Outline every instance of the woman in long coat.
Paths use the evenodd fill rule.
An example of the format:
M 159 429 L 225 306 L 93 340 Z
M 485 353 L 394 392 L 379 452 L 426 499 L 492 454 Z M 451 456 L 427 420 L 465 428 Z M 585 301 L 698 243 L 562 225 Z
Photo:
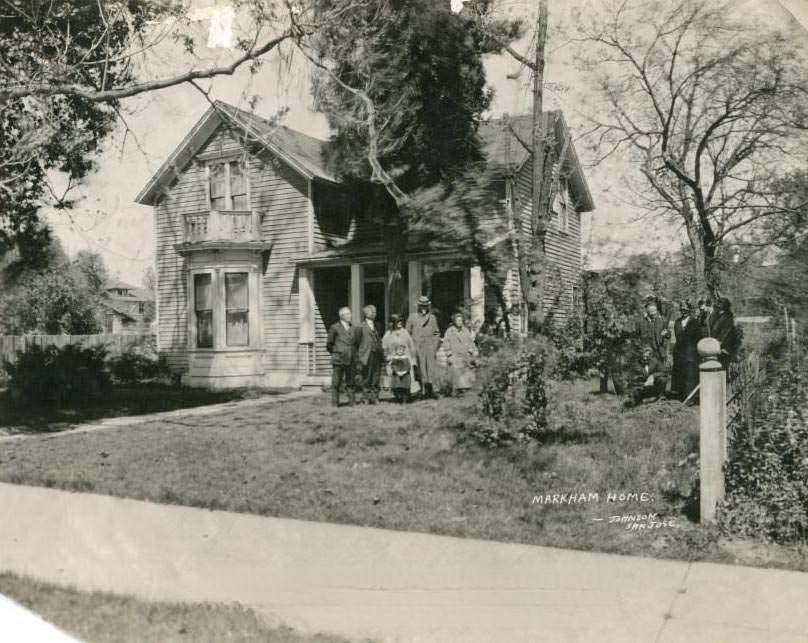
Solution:
M 685 400 L 699 383 L 699 359 L 697 344 L 704 335 L 700 321 L 694 316 L 692 306 L 687 300 L 680 303 L 680 316 L 674 324 L 675 344 L 673 348 L 673 361 L 671 391 L 678 393 L 680 399 Z
M 471 388 L 474 378 L 474 358 L 478 355 L 473 335 L 464 324 L 464 318 L 461 313 L 457 313 L 452 317 L 453 325 L 448 328 L 443 339 L 443 347 L 447 354 L 452 383 L 453 394 L 458 395 Z
M 722 349 L 718 359 L 726 370 L 730 363 L 736 361 L 741 344 L 741 336 L 736 326 L 729 299 L 725 297 L 719 297 L 715 303 L 715 310 L 710 316 L 709 320 L 710 336 L 718 340 Z
M 436 316 L 430 312 L 430 300 L 422 295 L 417 302 L 417 312 L 409 316 L 407 320 L 406 329 L 414 342 L 417 354 L 417 364 L 424 397 L 434 397 L 433 383 L 437 377 L 437 366 L 436 357 L 440 342 L 440 332 Z

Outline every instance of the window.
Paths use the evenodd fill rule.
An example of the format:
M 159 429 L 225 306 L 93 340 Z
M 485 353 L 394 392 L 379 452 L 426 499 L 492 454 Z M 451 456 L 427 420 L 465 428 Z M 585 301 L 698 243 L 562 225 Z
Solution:
M 210 273 L 194 274 L 194 304 L 196 319 L 196 344 L 198 348 L 213 348 L 213 299 L 212 276 Z
M 569 232 L 569 222 L 571 203 L 568 186 L 566 180 L 562 180 L 559 187 L 559 191 L 554 197 L 552 210 L 556 217 L 557 230 L 567 233 Z
M 249 346 L 249 318 L 248 273 L 244 272 L 225 273 L 226 346 Z
M 145 312 L 145 303 L 143 302 L 139 302 L 138 305 L 138 313 L 140 314 L 144 314 Z
M 235 160 L 230 162 L 213 163 L 209 165 L 209 186 L 210 206 L 211 210 L 222 211 L 243 211 L 249 209 L 246 169 L 242 162 Z

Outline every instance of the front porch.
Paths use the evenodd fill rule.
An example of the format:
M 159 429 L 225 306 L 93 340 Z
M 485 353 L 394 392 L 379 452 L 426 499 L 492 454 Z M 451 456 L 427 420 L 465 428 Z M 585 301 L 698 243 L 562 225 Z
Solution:
M 377 308 L 377 322 L 384 332 L 388 327 L 391 314 L 398 313 L 405 318 L 415 312 L 418 298 L 423 295 L 429 297 L 442 334 L 449 325 L 453 313 L 459 310 L 465 312 L 475 330 L 483 323 L 485 306 L 485 286 L 482 270 L 464 257 L 447 253 L 408 253 L 406 271 L 403 277 L 408 295 L 406 310 L 392 310 L 390 299 L 390 278 L 385 255 L 367 253 L 348 257 L 335 257 L 326 253 L 301 259 L 298 263 L 300 343 L 306 349 L 307 369 L 304 384 L 314 385 L 328 383 L 331 371 L 330 357 L 325 348 L 328 327 L 338 319 L 338 310 L 343 306 L 350 306 L 355 324 L 362 320 L 362 308 L 371 303 Z

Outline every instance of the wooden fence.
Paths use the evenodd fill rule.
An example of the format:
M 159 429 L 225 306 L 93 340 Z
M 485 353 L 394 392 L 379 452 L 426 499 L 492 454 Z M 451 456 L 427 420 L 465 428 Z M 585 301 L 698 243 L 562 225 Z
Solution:
M 11 362 L 16 361 L 17 353 L 26 350 L 30 347 L 35 346 L 45 347 L 50 346 L 64 347 L 69 344 L 80 344 L 87 347 L 105 345 L 110 356 L 122 353 L 128 348 L 138 345 L 154 337 L 153 335 L 143 334 L 95 334 L 93 335 L 34 335 L 16 336 L 10 335 L 0 336 L 0 369 L 4 360 Z

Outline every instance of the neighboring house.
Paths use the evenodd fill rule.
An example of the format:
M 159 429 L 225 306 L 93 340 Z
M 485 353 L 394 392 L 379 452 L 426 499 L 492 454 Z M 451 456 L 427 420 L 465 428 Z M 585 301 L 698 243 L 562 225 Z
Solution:
M 328 382 L 331 362 L 325 348 L 327 326 L 337 319 L 338 308 L 348 304 L 358 322 L 363 303 L 375 303 L 382 324 L 389 318 L 388 274 L 379 225 L 356 191 L 340 182 L 323 161 L 324 142 L 217 101 L 197 123 L 137 197 L 137 202 L 154 206 L 156 227 L 158 348 L 193 386 L 298 386 Z M 470 301 L 475 324 L 480 322 L 485 308 L 492 306 L 480 268 L 455 248 L 439 251 L 411 240 L 407 252 L 406 278 L 411 312 L 419 295 L 429 294 L 444 326 L 452 309 Z M 594 209 L 586 182 L 570 144 L 564 166 L 564 178 L 547 237 L 547 249 L 551 264 L 547 305 L 560 320 L 570 307 L 581 266 L 580 213 Z M 512 219 L 514 206 L 529 214 L 531 158 L 502 121 L 493 121 L 480 128 L 492 170 L 499 176 L 503 205 L 501 215 Z M 530 140 L 529 119 L 519 117 L 511 120 L 522 140 Z M 557 134 L 568 137 L 562 114 L 553 112 L 550 120 Z M 518 301 L 518 284 L 514 272 L 508 292 Z
M 154 294 L 149 290 L 141 289 L 121 281 L 116 280 L 107 285 L 105 289 L 106 296 L 103 301 L 105 322 L 105 332 L 119 334 L 145 334 L 150 332 L 155 309 Z

